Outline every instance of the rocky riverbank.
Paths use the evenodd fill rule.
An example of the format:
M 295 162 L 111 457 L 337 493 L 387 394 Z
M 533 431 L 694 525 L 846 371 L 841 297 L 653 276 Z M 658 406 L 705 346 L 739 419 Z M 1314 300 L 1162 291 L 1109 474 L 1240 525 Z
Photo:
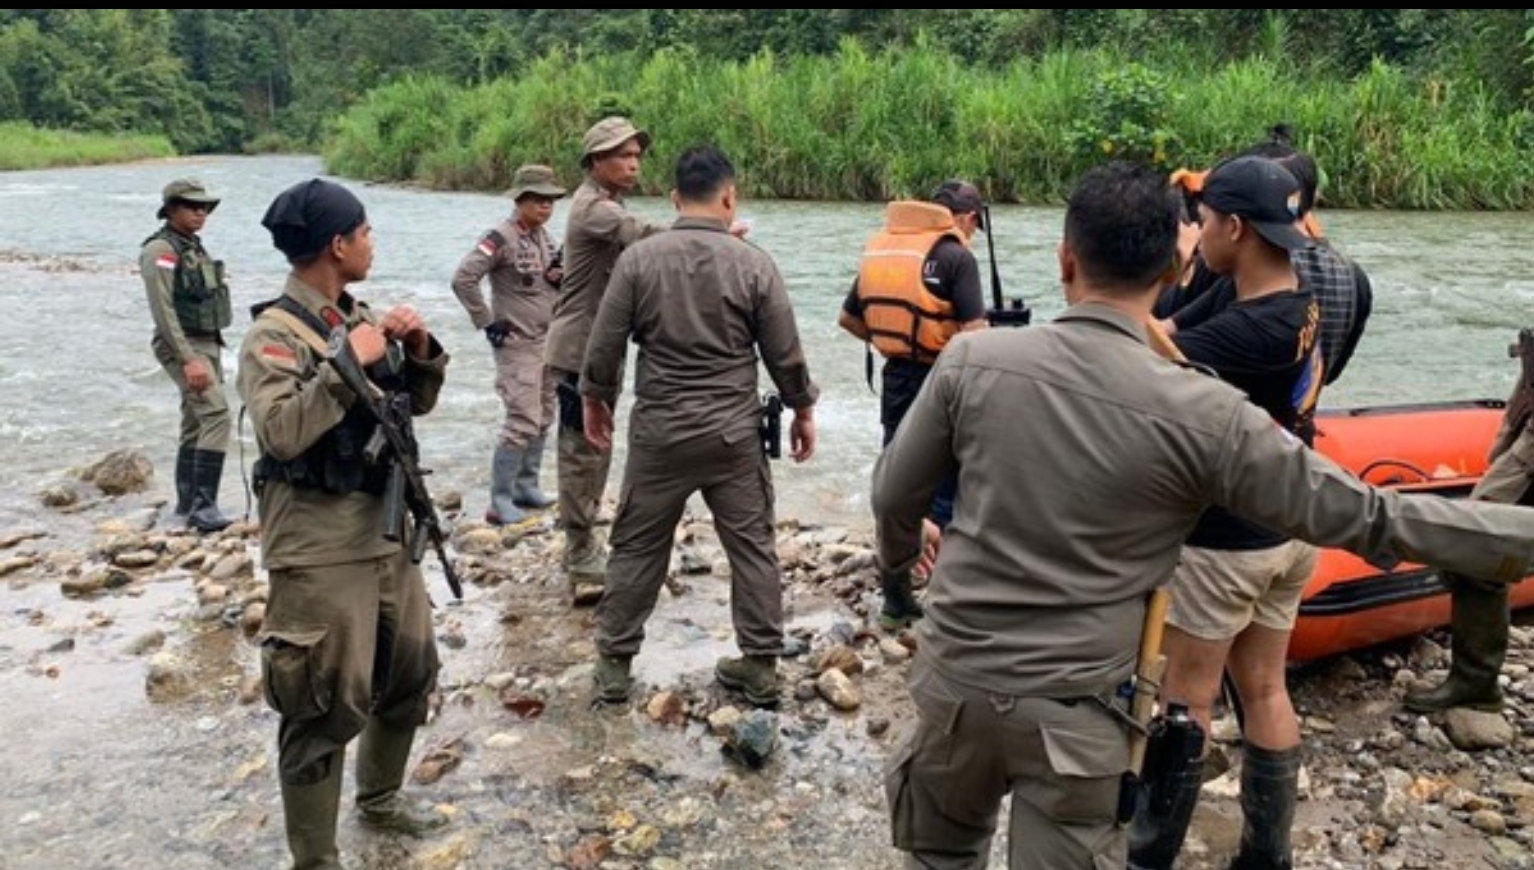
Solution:
M 714 658 L 735 652 L 728 626 L 728 568 L 706 517 L 689 518 L 679 531 L 672 572 L 635 669 L 642 686 L 628 708 L 591 705 L 591 609 L 572 608 L 557 569 L 559 541 L 546 515 L 517 528 L 492 528 L 458 515 L 459 498 L 438 493 L 467 595 L 454 603 L 430 554 L 426 563 L 444 661 L 441 696 L 432 721 L 419 735 L 413 789 L 455 816 L 455 823 L 431 840 L 404 841 L 374 836 L 343 820 L 342 849 L 369 868 L 531 868 L 689 870 L 810 864 L 852 870 L 896 867 L 900 855 L 889 848 L 880 765 L 912 714 L 902 685 L 910 644 L 869 629 L 867 615 L 878 599 L 866 534 L 785 519 L 778 532 L 790 633 L 804 650 L 783 662 L 786 695 L 776 712 L 756 712 L 712 682 Z M 283 866 L 284 852 L 274 770 L 275 717 L 261 701 L 258 654 L 250 639 L 261 618 L 266 593 L 254 525 L 239 522 L 219 535 L 200 537 L 166 525 L 148 461 L 127 452 L 40 488 L 34 524 L 0 531 L 0 569 L 9 597 L 0 628 L 0 723 L 11 735 L 0 807 L 0 868 L 34 868 Z M 1518 625 L 1506 674 L 1509 708 L 1501 715 L 1463 712 L 1428 719 L 1400 712 L 1399 697 L 1409 683 L 1435 677 L 1446 661 L 1440 637 L 1427 637 L 1295 669 L 1292 682 L 1306 738 L 1306 770 L 1295 834 L 1297 866 L 1309 868 L 1528 868 L 1534 809 L 1534 692 L 1532 632 Z M 1181 868 L 1223 868 L 1239 836 L 1233 720 L 1217 728 L 1215 760 Z

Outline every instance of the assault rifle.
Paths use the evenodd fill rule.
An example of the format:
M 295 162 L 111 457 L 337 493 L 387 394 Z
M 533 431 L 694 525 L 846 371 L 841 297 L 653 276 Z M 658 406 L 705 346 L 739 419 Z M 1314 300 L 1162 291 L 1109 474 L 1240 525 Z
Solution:
M 1004 303 L 993 238 L 994 227 L 988 206 L 982 205 L 982 213 L 989 256 L 992 298 L 993 306 L 985 313 L 989 326 L 1025 326 L 1031 322 L 1031 311 L 1021 297 L 1015 297 L 1008 303 Z
M 420 563 L 428 542 L 433 546 L 442 565 L 446 580 L 455 599 L 462 600 L 463 590 L 445 546 L 445 535 L 434 505 L 424 483 L 425 470 L 418 465 L 418 446 L 413 433 L 410 395 L 403 391 L 383 392 L 369 380 L 350 346 L 345 328 L 339 325 L 330 334 L 326 359 L 348 387 L 373 415 L 377 425 L 364 450 L 364 459 L 368 464 L 388 463 L 388 476 L 384 493 L 385 510 L 382 534 L 387 541 L 406 541 L 413 562 Z M 413 527 L 405 529 L 405 512 L 407 508 L 413 520 Z

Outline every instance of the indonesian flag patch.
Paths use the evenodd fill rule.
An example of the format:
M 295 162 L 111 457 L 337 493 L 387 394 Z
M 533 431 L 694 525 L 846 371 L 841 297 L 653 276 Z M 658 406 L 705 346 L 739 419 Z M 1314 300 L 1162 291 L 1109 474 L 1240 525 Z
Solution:
M 157 267 L 164 270 L 173 270 L 177 267 L 178 259 L 174 253 L 166 253 L 158 256 L 156 263 Z
M 481 238 L 476 247 L 479 252 L 487 257 L 493 257 L 505 242 L 505 237 L 497 230 L 491 230 Z
M 296 362 L 297 358 L 296 352 L 290 348 L 276 343 L 262 345 L 260 349 L 260 355 L 265 358 L 281 360 L 289 362 Z

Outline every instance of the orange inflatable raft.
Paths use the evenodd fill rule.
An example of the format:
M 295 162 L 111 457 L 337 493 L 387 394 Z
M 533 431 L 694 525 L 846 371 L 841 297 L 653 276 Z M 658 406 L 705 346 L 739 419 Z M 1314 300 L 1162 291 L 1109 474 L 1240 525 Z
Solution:
M 1502 400 L 1466 400 L 1449 402 L 1325 410 L 1318 413 L 1315 448 L 1369 483 L 1451 497 L 1466 497 L 1487 467 L 1487 456 L 1506 406 Z M 1289 650 L 1291 661 L 1309 661 L 1416 634 L 1449 622 L 1450 599 L 1435 570 L 1403 562 L 1387 573 L 1344 551 L 1328 549 L 1321 552 L 1317 568 L 1305 591 Z M 1533 575 L 1511 587 L 1512 607 L 1534 606 Z

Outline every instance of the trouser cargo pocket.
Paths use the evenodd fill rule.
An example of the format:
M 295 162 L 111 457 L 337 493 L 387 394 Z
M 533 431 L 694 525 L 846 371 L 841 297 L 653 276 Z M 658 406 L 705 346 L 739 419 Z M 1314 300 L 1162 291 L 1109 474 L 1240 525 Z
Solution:
M 291 719 L 308 719 L 324 715 L 332 705 L 332 690 L 323 670 L 323 643 L 328 632 L 326 626 L 292 626 L 262 630 L 257 639 L 261 646 L 265 697 L 269 706 L 284 717 Z

